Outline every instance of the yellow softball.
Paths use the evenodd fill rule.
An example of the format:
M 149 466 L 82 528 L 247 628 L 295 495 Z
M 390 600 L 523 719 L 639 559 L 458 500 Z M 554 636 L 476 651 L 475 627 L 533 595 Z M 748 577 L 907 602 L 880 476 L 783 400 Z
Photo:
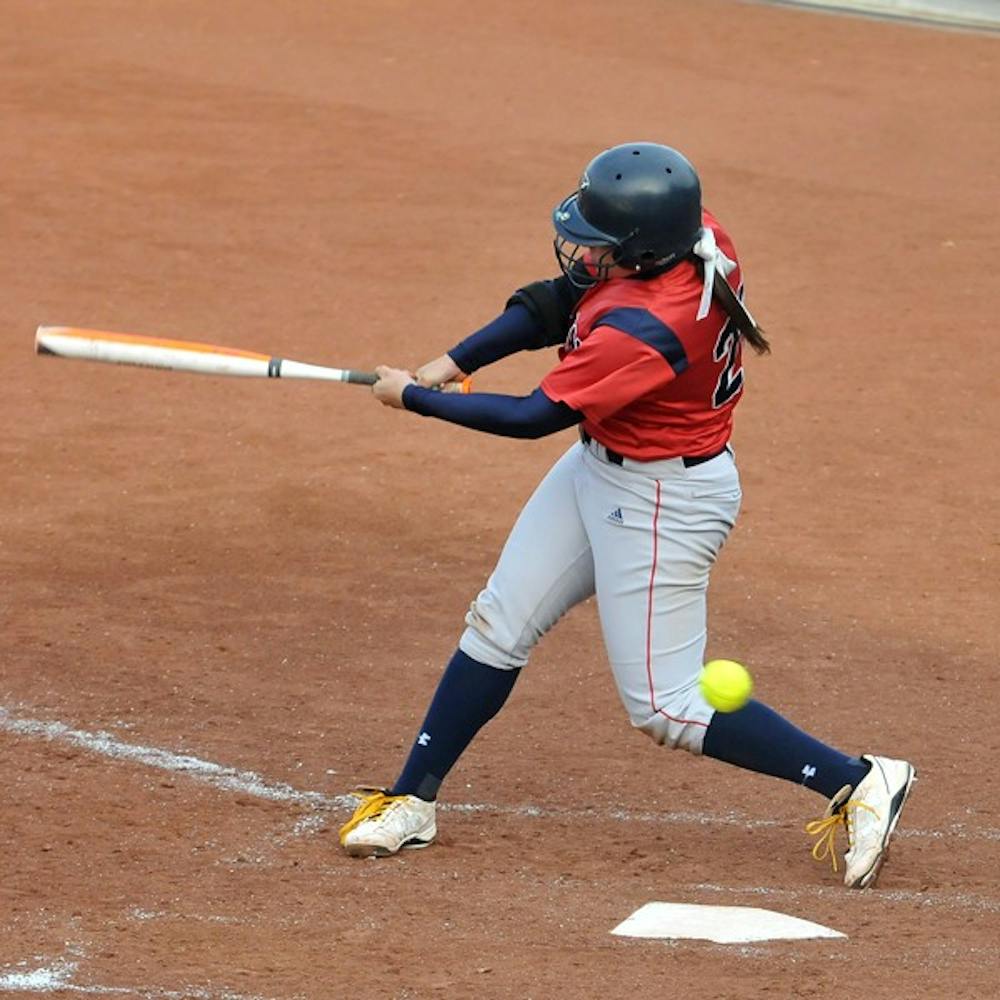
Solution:
M 747 669 L 741 663 L 731 660 L 717 659 L 708 662 L 703 667 L 699 679 L 700 689 L 706 701 L 717 710 L 723 712 L 733 712 L 743 707 L 750 699 L 753 689 L 753 680 Z

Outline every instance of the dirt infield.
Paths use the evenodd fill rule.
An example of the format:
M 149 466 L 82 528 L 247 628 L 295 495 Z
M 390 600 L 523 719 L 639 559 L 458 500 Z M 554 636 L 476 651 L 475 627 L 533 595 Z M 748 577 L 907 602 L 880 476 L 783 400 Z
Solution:
M 161 998 L 583 998 L 990 997 L 1000 992 L 998 503 L 996 332 L 998 39 L 722 1 L 619 5 L 513 0 L 495 9 L 440 0 L 356 4 L 99 0 L 8 3 L 0 43 L 3 403 L 3 656 L 0 668 L 0 994 Z M 676 144 L 700 166 L 708 203 L 736 235 L 754 308 L 776 345 L 772 358 L 752 362 L 735 438 L 746 491 L 745 511 L 713 578 L 710 654 L 746 659 L 764 700 L 842 748 L 910 757 L 921 776 L 878 890 L 852 894 L 810 856 L 801 826 L 824 806 L 804 790 L 658 749 L 628 728 L 607 670 L 593 607 L 578 609 L 544 642 L 502 716 L 489 726 L 445 785 L 438 846 L 379 863 L 348 860 L 335 843 L 351 786 L 391 779 L 515 512 L 568 436 L 528 444 L 491 439 L 380 408 L 356 387 L 218 379 L 34 358 L 30 342 L 37 323 L 65 323 L 219 342 L 332 365 L 421 364 L 496 313 L 516 285 L 553 272 L 547 213 L 595 150 L 636 137 Z M 648 900 L 765 906 L 832 926 L 849 939 L 731 947 L 619 940 L 608 931 Z M 529 392 L 553 359 L 530 354 L 481 374 L 484 390 Z

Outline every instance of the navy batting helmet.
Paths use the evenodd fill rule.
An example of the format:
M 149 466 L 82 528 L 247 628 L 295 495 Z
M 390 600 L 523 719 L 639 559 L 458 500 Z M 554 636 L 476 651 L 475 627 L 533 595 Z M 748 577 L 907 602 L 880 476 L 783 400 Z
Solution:
M 564 272 L 576 285 L 607 277 L 609 267 L 619 265 L 640 273 L 663 269 L 691 252 L 702 230 L 701 188 L 698 175 L 688 160 L 678 151 L 663 145 L 641 142 L 618 145 L 601 153 L 586 167 L 577 190 L 564 199 L 553 211 L 556 256 Z M 586 247 L 611 247 L 585 270 L 580 262 Z

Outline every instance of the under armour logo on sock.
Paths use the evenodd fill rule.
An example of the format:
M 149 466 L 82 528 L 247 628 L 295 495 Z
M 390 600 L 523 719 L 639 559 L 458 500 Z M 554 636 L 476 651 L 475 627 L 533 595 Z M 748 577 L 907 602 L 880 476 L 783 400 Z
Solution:
M 814 766 L 807 764 L 802 768 L 803 784 L 804 784 L 816 776 L 817 768 Z
M 429 733 L 425 732 L 421 732 L 421 733 L 417 739 L 417 744 L 422 747 L 426 747 L 431 742 L 431 737 Z

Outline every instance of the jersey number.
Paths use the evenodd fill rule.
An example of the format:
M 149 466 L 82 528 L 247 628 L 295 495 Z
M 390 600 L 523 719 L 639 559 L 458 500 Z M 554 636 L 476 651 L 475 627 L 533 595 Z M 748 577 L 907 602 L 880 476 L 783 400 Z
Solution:
M 725 364 L 720 374 L 713 397 L 713 408 L 721 408 L 742 390 L 744 378 L 742 366 L 738 364 L 740 357 L 740 334 L 734 321 L 730 319 L 723 328 L 716 343 L 713 353 L 714 360 L 718 362 L 725 359 Z

